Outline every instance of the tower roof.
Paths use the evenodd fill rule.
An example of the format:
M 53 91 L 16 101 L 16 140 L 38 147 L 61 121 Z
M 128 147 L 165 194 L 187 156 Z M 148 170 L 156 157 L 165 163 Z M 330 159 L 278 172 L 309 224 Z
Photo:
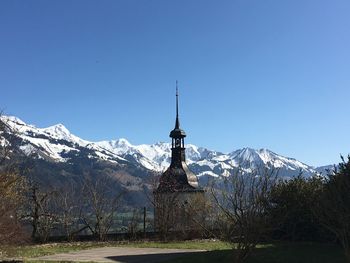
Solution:
M 171 131 L 169 136 L 172 138 L 182 138 L 186 137 L 186 135 L 185 131 L 180 128 L 179 114 L 179 110 L 178 97 L 179 97 L 178 90 L 178 83 L 176 80 L 176 113 L 175 128 Z

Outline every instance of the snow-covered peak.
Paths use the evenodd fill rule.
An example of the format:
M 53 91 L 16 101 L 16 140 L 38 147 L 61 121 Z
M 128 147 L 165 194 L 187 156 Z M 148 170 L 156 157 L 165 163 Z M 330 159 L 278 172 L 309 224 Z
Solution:
M 159 159 L 158 157 L 164 156 L 165 155 L 170 156 L 170 144 L 168 143 L 162 143 L 164 144 L 157 143 L 159 144 L 146 145 L 148 144 L 143 144 L 133 147 L 136 149 L 143 155 L 149 159 L 153 160 L 155 159 Z
M 2 115 L 0 118 L 1 118 L 1 122 L 2 121 L 15 132 L 21 132 L 26 126 L 33 127 L 35 126 L 29 125 L 28 125 L 20 119 L 19 118 L 14 116 L 10 116 Z
M 244 148 L 235 151 L 229 154 L 230 160 L 231 158 L 231 163 L 235 165 L 239 165 L 243 167 L 249 167 L 256 168 L 263 167 L 267 166 L 272 167 L 279 169 L 283 168 L 292 171 L 303 171 L 312 172 L 314 168 L 292 158 L 285 157 L 281 155 L 275 153 L 267 149 L 263 148 L 258 150 L 250 148 Z M 219 157 L 223 160 L 223 156 Z
M 3 115 L 2 117 L 1 115 L 1 120 L 2 120 L 6 122 L 11 122 L 15 123 L 19 125 L 26 125 L 26 123 L 22 121 L 22 120 L 17 117 L 13 116 L 7 116 Z
M 68 129 L 62 124 L 53 125 L 47 128 L 38 128 L 33 125 L 27 124 L 18 118 L 11 116 L 1 116 L 2 120 L 11 128 L 13 133 L 20 137 L 23 141 L 20 147 L 26 155 L 32 152 L 40 152 L 48 158 L 53 160 L 60 161 L 66 161 L 62 154 L 71 151 L 78 151 L 71 145 L 77 145 L 85 147 L 89 142 L 81 139 L 78 137 L 70 133 Z M 62 140 L 62 142 L 58 142 L 58 140 Z
M 202 159 L 202 157 L 201 152 L 200 152 L 198 147 L 196 146 L 191 144 L 187 144 L 186 147 L 186 155 L 189 160 L 193 161 L 197 161 Z
M 240 149 L 233 152 L 228 155 L 234 159 L 240 160 L 238 161 L 240 162 L 252 162 L 261 161 L 261 160 L 260 156 L 256 150 L 248 147 L 242 149 Z
M 62 124 L 58 124 L 51 126 L 47 128 L 44 128 L 41 130 L 53 136 L 57 137 L 61 139 L 64 139 L 69 140 L 71 135 L 70 131 Z
M 119 139 L 115 141 L 114 141 L 116 146 L 121 147 L 127 148 L 132 146 L 130 142 L 126 139 L 125 138 L 121 138 Z
M 60 123 L 46 128 L 38 128 L 39 131 L 53 138 L 61 140 L 65 140 L 70 142 L 74 144 L 78 144 L 80 146 L 85 146 L 91 143 L 91 142 L 84 140 L 72 134 L 63 124 Z
M 117 154 L 124 154 L 128 152 L 133 147 L 126 139 L 122 138 L 117 140 L 105 141 L 95 142 L 95 144 L 107 150 Z
M 61 139 L 69 141 L 74 143 L 85 144 L 89 142 L 82 140 L 78 137 L 71 134 L 69 130 L 62 124 L 58 124 L 44 128 L 38 128 L 33 125 L 27 124 L 20 119 L 16 117 L 12 116 L 1 116 L 2 120 L 13 129 L 14 132 L 21 134 L 29 135 L 37 137 L 41 137 L 46 136 L 51 137 L 57 139 Z

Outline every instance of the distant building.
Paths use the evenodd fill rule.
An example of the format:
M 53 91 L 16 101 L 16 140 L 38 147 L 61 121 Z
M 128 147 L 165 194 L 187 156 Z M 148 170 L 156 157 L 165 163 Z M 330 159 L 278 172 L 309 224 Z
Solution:
M 161 175 L 157 189 L 154 192 L 155 216 L 155 229 L 164 235 L 173 232 L 190 232 L 196 229 L 200 226 L 194 222 L 203 214 L 199 209 L 204 200 L 204 190 L 198 187 L 198 178 L 189 170 L 185 160 L 185 149 L 184 138 L 186 137 L 186 133 L 180 128 L 178 98 L 178 90 L 176 84 L 176 115 L 175 128 L 170 132 L 170 136 L 172 139 L 172 149 L 171 163 L 168 169 Z

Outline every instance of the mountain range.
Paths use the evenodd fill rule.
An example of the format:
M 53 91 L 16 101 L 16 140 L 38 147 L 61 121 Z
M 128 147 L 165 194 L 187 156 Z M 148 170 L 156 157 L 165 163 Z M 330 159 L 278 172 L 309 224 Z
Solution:
M 153 144 L 132 145 L 127 139 L 93 142 L 82 139 L 77 136 L 72 134 L 63 124 L 59 124 L 45 128 L 38 128 L 33 125 L 27 124 L 18 118 L 11 116 L 2 116 L 1 118 L 11 129 L 15 135 L 19 149 L 22 153 L 33 158 L 58 165 L 69 164 L 73 165 L 79 162 L 97 161 L 128 172 L 130 177 L 140 177 L 145 178 L 148 173 L 161 173 L 169 166 L 171 157 L 171 147 L 170 143 L 160 142 Z M 330 166 L 316 167 L 312 167 L 293 158 L 285 157 L 267 149 L 258 149 L 246 148 L 240 149 L 227 153 L 211 150 L 191 144 L 186 144 L 186 161 L 189 167 L 198 177 L 201 182 L 205 182 L 209 178 L 220 178 L 228 175 L 234 171 L 238 166 L 248 172 L 261 168 L 276 169 L 281 177 L 290 178 L 301 173 L 305 176 L 309 176 L 323 171 Z M 140 180 L 136 180 L 140 184 Z

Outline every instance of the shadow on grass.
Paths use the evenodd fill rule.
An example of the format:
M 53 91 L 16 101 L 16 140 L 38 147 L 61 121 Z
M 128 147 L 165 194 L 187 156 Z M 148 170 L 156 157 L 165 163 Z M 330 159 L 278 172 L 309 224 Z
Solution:
M 346 259 L 341 248 L 336 245 L 308 243 L 282 243 L 267 246 L 263 246 L 256 248 L 252 255 L 244 263 L 345 263 Z M 234 250 L 215 250 L 213 251 L 201 252 L 165 261 L 168 263 L 192 263 L 197 262 L 201 263 L 216 262 L 233 262 Z
M 107 259 L 123 263 L 143 263 L 145 262 L 150 263 L 163 262 L 171 260 L 176 258 L 191 257 L 195 257 L 199 254 L 204 252 L 198 251 L 200 252 L 195 252 L 165 253 L 146 254 L 140 255 L 128 255 L 116 256 L 106 257 Z

